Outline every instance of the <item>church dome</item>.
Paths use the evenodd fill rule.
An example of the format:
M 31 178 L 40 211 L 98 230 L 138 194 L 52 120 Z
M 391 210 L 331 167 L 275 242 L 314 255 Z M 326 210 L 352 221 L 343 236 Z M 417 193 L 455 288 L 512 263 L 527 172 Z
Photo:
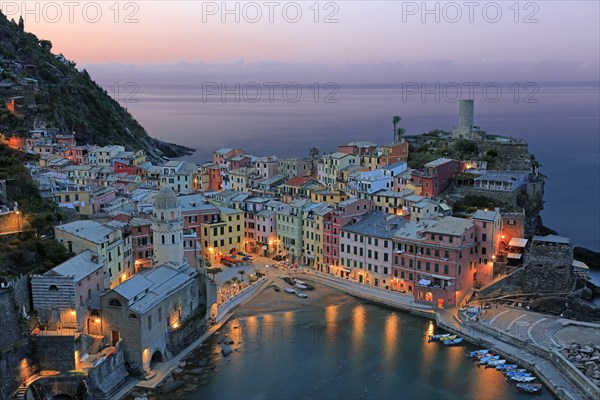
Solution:
M 163 187 L 156 196 L 154 200 L 154 207 L 158 209 L 169 209 L 178 208 L 180 205 L 180 203 L 176 193 L 169 187 Z

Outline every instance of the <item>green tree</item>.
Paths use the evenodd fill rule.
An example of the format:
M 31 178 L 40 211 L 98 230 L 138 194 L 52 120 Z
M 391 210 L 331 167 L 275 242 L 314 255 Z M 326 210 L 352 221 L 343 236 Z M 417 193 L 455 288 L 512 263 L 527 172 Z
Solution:
M 215 276 L 223 271 L 224 270 L 220 267 L 216 267 L 212 268 L 209 268 L 208 270 L 208 274 L 212 275 L 212 280 L 214 283 L 215 279 Z
M 18 25 L 19 29 L 23 31 L 24 31 L 24 21 L 22 16 L 19 17 Z

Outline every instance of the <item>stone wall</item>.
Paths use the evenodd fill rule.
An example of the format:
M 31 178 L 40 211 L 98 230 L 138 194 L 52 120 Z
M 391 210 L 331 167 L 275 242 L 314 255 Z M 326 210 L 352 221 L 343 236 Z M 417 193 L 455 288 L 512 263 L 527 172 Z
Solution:
M 526 171 L 531 169 L 531 157 L 528 149 L 528 145 L 525 141 L 515 142 L 509 142 L 489 141 L 476 141 L 480 154 L 484 154 L 489 150 L 493 150 L 498 154 L 494 159 L 495 164 L 494 169 L 515 170 L 524 170 Z
M 206 316 L 206 311 L 205 307 L 200 308 L 196 312 L 186 320 L 182 322 L 182 326 L 178 330 L 169 331 L 167 338 L 167 351 L 174 357 L 200 337 L 206 332 L 208 328 L 205 316 Z
M 571 267 L 551 267 L 544 265 L 532 265 L 524 268 L 524 273 L 520 285 L 523 291 L 530 293 L 535 292 L 542 293 L 568 292 L 572 290 L 575 277 Z
M 24 217 L 22 213 L 18 214 L 15 212 L 6 214 L 0 215 L 0 233 L 6 233 L 19 232 L 26 228 L 28 223 L 26 218 Z
M 75 343 L 74 336 L 46 336 L 36 335 L 30 339 L 33 358 L 38 362 L 41 370 L 57 370 L 63 372 L 68 372 L 75 369 Z
M 124 350 L 120 341 L 116 347 L 117 351 L 113 356 L 109 357 L 101 364 L 94 368 L 88 369 L 88 374 L 87 381 L 90 394 L 92 399 L 104 399 L 108 398 L 112 395 L 128 380 L 129 376 L 125 367 Z
M 30 311 L 30 294 L 28 282 L 28 278 L 24 276 L 10 283 L 8 288 L 0 289 L 0 399 L 8 398 L 17 388 L 23 380 L 27 379 L 38 370 L 30 358 L 30 353 L 28 343 L 27 331 L 30 327 L 30 323 L 21 316 L 22 306 L 25 306 L 26 311 Z

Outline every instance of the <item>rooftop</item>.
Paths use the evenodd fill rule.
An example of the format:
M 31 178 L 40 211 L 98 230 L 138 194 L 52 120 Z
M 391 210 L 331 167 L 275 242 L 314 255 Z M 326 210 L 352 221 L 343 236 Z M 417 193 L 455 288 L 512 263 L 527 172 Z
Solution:
M 92 242 L 99 244 L 108 241 L 108 236 L 116 230 L 115 228 L 105 225 L 95 221 L 87 220 L 81 220 L 57 226 L 54 228 L 66 232 Z
M 483 220 L 488 221 L 495 221 L 498 216 L 499 216 L 499 212 L 496 210 L 492 211 L 482 210 L 477 210 L 473 215 L 473 219 Z
M 45 273 L 44 276 L 49 276 L 58 274 L 64 276 L 73 276 L 74 281 L 78 282 L 97 270 L 103 268 L 104 262 L 104 258 L 99 256 L 94 252 L 90 250 L 85 250 L 84 252 L 66 261 Z
M 534 236 L 532 240 L 534 242 L 559 243 L 562 244 L 568 244 L 572 243 L 570 238 L 554 235 L 548 235 L 546 236 Z
M 345 225 L 342 229 L 342 231 L 350 232 L 380 238 L 390 238 L 394 237 L 396 231 L 406 225 L 407 221 L 402 218 L 386 213 L 378 211 L 371 211 L 363 216 L 363 218 L 352 224 Z
M 146 269 L 114 288 L 113 291 L 128 299 L 128 308 L 139 313 L 144 313 L 163 300 L 169 295 L 175 291 L 184 287 L 186 282 L 190 281 L 193 270 L 189 269 L 184 272 L 181 272 L 170 267 L 165 265 L 153 268 Z
M 425 230 L 426 232 L 431 233 L 444 234 L 454 236 L 461 236 L 467 230 L 473 226 L 473 222 L 468 219 L 449 216 L 437 220 L 437 223 Z
M 423 165 L 426 167 L 436 167 L 442 165 L 451 161 L 453 161 L 452 159 L 444 158 L 440 158 Z

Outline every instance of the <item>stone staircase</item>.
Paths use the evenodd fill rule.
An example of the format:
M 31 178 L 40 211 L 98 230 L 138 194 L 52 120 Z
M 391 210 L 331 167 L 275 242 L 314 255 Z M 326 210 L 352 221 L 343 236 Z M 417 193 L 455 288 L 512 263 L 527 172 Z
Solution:
M 23 385 L 21 385 L 14 393 L 12 397 L 13 400 L 25 400 L 25 396 L 27 391 L 27 386 Z

